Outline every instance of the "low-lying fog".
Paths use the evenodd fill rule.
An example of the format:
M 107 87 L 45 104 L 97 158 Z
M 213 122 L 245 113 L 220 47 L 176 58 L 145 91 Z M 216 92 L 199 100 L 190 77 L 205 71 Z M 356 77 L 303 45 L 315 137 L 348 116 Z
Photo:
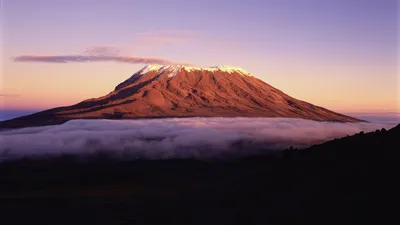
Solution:
M 250 155 L 257 151 L 280 150 L 291 146 L 300 148 L 327 141 L 336 138 L 354 134 L 361 131 L 368 132 L 383 128 L 390 129 L 397 123 L 347 123 L 319 122 L 300 119 L 276 118 L 175 118 L 173 119 L 122 120 L 73 120 L 61 125 L 19 129 L 0 132 L 0 159 L 12 158 L 23 156 L 33 156 L 54 155 L 66 153 L 75 153 L 84 155 L 102 151 L 126 157 L 131 156 L 139 158 L 197 158 L 236 154 Z

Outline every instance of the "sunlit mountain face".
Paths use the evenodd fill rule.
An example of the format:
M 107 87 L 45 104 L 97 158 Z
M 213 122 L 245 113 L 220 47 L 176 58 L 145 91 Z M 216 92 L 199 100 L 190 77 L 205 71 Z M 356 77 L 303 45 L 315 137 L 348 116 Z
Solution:
M 274 117 L 299 118 L 320 121 L 353 122 L 360 122 L 361 120 L 334 112 L 326 109 L 294 98 L 264 82 L 243 69 L 237 67 L 223 66 L 205 68 L 176 65 L 167 66 L 157 65 L 148 65 L 117 86 L 113 91 L 104 96 L 85 100 L 75 105 L 51 109 L 26 117 L 0 123 L 0 128 L 7 128 L 57 124 L 72 119 L 100 119 L 172 117 Z

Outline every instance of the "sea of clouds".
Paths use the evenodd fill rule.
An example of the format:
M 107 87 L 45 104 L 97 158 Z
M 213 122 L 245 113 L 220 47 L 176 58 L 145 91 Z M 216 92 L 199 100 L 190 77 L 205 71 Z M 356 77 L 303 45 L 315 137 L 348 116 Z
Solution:
M 388 129 L 396 126 L 396 122 L 364 123 L 351 123 L 319 122 L 301 119 L 275 118 L 174 118 L 168 119 L 114 120 L 73 120 L 61 125 L 28 128 L 9 130 L 0 132 L 0 159 L 18 158 L 22 156 L 39 156 L 67 154 L 89 155 L 94 153 L 105 152 L 126 158 L 131 157 L 146 159 L 187 158 L 202 158 L 235 155 L 249 155 L 262 152 L 279 150 L 291 147 L 302 148 L 327 141 L 332 139 L 354 134 L 362 131 L 368 132 L 383 128 Z

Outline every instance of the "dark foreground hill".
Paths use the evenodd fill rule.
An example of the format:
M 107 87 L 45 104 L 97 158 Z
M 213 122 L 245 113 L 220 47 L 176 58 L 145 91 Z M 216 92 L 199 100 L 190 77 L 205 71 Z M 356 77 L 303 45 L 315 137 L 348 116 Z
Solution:
M 398 178 L 400 125 L 388 131 L 384 130 L 342 138 L 303 150 L 290 149 L 285 151 L 280 155 L 269 155 L 253 157 L 232 161 L 207 162 L 190 160 L 134 161 L 127 162 L 115 161 L 99 156 L 85 162 L 76 161 L 73 157 L 66 157 L 50 160 L 32 160 L 28 159 L 0 164 L 0 202 L 1 224 L 110 224 L 247 224 L 398 224 L 397 196 L 399 191 Z
M 104 96 L 85 100 L 75 105 L 51 109 L 30 115 L 0 122 L 0 129 L 60 124 L 72 119 L 94 119 L 149 118 L 180 117 L 276 117 L 299 118 L 320 121 L 355 122 L 360 122 L 361 120 L 337 113 L 321 107 L 294 98 L 266 83 L 240 68 L 234 68 L 225 66 L 206 68 L 201 68 L 172 65 L 174 66 L 149 65 L 134 74 L 128 79 L 116 86 L 115 90 Z

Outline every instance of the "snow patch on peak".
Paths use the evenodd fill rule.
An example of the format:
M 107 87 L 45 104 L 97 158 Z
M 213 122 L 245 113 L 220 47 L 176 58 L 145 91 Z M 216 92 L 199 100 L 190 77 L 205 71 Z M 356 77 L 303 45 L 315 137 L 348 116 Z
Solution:
M 226 65 L 223 65 L 211 67 L 197 67 L 181 65 L 163 65 L 151 64 L 153 65 L 148 65 L 142 69 L 138 72 L 141 76 L 149 72 L 154 71 L 158 72 L 159 73 L 169 73 L 168 77 L 173 77 L 177 75 L 181 69 L 182 69 L 189 72 L 196 71 L 203 71 L 216 72 L 218 71 L 230 73 L 236 73 L 234 72 L 241 74 L 241 75 L 252 76 L 250 73 L 243 69 L 239 67 L 235 67 Z
M 163 66 L 161 65 L 147 65 L 138 72 L 140 74 L 145 74 L 151 71 L 157 71 Z
M 144 75 L 152 71 L 155 71 L 159 73 L 169 73 L 168 77 L 171 77 L 176 76 L 182 67 L 182 66 L 177 65 L 173 65 L 169 66 L 161 65 L 153 64 L 155 65 L 148 65 L 139 71 L 138 74 L 143 75 Z
M 222 66 L 212 67 L 213 68 L 226 72 L 230 73 L 237 72 L 238 72 L 244 75 L 250 75 L 251 77 L 251 74 L 245 70 L 239 67 L 234 67 L 226 65 L 220 65 Z

